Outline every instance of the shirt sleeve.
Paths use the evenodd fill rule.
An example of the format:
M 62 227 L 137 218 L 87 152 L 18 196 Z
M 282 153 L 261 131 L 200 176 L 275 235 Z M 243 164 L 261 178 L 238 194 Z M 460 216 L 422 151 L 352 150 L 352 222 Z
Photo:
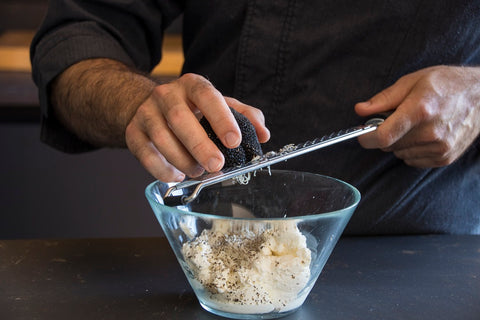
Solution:
M 161 59 L 161 50 L 164 30 L 182 11 L 183 4 L 172 0 L 168 1 L 162 0 L 119 0 L 115 1 L 107 0 L 54 0 L 49 2 L 49 7 L 44 20 L 33 40 L 30 49 L 33 79 L 38 87 L 41 112 L 41 140 L 59 150 L 72 153 L 90 150 L 94 147 L 79 139 L 65 128 L 55 117 L 51 110 L 49 98 L 49 86 L 53 79 L 68 67 L 82 60 L 93 58 L 107 58 L 119 61 L 142 72 L 150 72 Z

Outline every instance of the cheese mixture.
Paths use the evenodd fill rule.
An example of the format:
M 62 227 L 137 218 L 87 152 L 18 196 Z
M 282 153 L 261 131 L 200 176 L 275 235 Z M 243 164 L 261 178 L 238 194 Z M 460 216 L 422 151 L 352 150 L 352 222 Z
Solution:
M 204 289 L 204 297 L 212 307 L 229 312 L 242 313 L 262 313 L 274 311 L 288 311 L 301 305 L 305 299 L 308 292 L 301 292 L 308 282 L 310 274 L 311 253 L 306 244 L 306 237 L 298 230 L 295 220 L 272 221 L 268 224 L 262 223 L 261 225 L 246 221 L 215 220 L 211 229 L 203 231 L 199 236 L 184 244 L 182 250 L 186 262 L 193 275 L 191 282 L 193 286 Z

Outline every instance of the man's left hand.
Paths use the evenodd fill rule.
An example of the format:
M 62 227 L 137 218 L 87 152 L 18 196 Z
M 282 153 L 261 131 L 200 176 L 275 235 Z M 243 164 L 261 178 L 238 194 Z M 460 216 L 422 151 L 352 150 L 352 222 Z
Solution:
M 357 103 L 354 110 L 361 116 L 370 116 L 377 113 L 395 110 L 376 131 L 359 137 L 360 144 L 366 149 L 379 148 L 387 152 L 392 152 L 407 164 L 416 167 L 437 167 L 449 165 L 460 157 L 480 134 L 480 67 L 434 66 L 401 77 L 396 83 L 372 97 L 369 101 Z

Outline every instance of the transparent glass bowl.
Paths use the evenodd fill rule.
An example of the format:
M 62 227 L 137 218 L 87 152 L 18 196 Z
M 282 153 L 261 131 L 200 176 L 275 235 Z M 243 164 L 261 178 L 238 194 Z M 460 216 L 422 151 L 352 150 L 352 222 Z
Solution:
M 249 184 L 242 184 L 233 179 L 203 189 L 194 201 L 184 206 L 171 207 L 163 205 L 163 196 L 170 185 L 157 181 L 146 187 L 146 196 L 187 278 L 203 308 L 217 315 L 238 319 L 268 319 L 282 317 L 295 311 L 302 305 L 315 283 L 334 247 L 360 200 L 360 192 L 347 183 L 328 177 L 304 172 L 265 170 L 252 174 Z M 188 194 L 188 190 L 179 190 L 175 195 Z

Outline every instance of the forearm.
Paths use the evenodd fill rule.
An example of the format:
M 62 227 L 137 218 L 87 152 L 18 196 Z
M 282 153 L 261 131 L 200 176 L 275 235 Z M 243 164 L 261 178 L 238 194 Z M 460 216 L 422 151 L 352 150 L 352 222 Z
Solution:
M 123 64 L 114 60 L 104 59 L 92 59 L 82 61 L 70 67 L 57 77 L 52 84 L 50 94 L 54 113 L 61 123 L 83 140 L 97 146 L 122 147 L 126 146 L 125 139 L 125 130 L 128 123 L 144 100 L 149 96 L 156 85 L 151 79 L 133 71 Z

